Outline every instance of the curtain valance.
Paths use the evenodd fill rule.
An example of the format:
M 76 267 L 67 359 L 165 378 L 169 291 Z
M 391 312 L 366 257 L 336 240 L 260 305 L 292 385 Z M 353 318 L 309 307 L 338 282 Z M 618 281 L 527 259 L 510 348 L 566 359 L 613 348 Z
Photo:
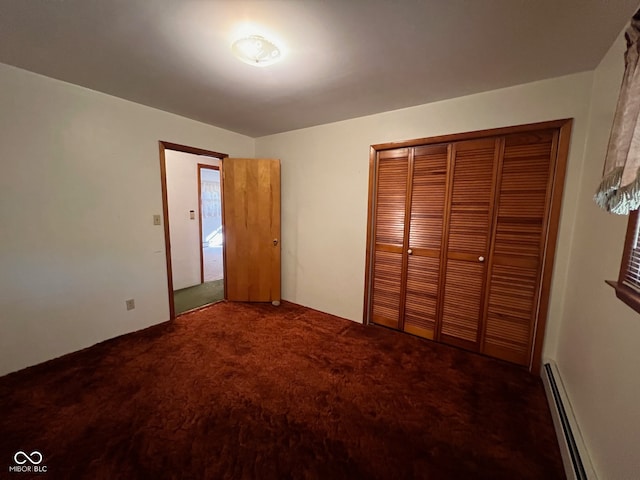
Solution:
M 625 71 L 608 146 L 602 180 L 594 199 L 598 205 L 609 212 L 625 215 L 640 207 L 640 124 L 639 120 L 640 110 L 640 67 L 639 63 L 640 31 L 640 10 L 634 16 L 625 34 L 627 45 L 625 56 Z

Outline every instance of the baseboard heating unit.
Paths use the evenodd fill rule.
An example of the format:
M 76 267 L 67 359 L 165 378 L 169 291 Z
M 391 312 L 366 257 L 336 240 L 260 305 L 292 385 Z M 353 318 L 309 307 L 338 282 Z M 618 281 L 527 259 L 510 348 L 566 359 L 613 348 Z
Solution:
M 568 480 L 597 480 L 596 476 L 582 438 L 558 369 L 555 363 L 547 360 L 542 369 L 542 379 L 550 408 L 561 452 L 566 475 Z

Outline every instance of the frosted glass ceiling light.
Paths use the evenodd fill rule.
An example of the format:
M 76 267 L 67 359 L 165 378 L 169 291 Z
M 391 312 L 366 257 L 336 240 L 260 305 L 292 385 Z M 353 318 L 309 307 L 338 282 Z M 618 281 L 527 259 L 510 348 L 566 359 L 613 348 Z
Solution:
M 236 57 L 245 63 L 256 66 L 266 66 L 274 63 L 281 59 L 281 51 L 273 42 L 259 35 L 251 35 L 235 41 L 232 45 L 232 50 Z

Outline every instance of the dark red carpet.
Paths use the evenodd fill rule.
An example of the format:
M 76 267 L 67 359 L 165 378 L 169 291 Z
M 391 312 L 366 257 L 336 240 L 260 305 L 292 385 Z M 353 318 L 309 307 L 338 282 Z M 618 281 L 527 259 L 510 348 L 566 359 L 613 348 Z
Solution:
M 204 310 L 0 378 L 0 478 L 29 479 L 29 474 L 8 472 L 17 451 L 41 451 L 48 472 L 38 478 L 61 479 L 279 479 L 296 478 L 323 479 L 549 479 L 564 478 L 560 455 L 540 379 L 513 366 L 382 328 L 364 326 L 286 302 L 281 306 L 220 303 Z

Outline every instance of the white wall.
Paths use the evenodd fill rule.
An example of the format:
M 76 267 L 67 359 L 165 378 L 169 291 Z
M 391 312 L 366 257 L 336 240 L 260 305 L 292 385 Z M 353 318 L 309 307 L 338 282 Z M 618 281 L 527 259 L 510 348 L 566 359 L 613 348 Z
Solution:
M 0 375 L 91 345 L 100 341 L 169 319 L 163 227 L 153 226 L 152 215 L 162 213 L 158 140 L 163 140 L 223 152 L 237 156 L 254 156 L 254 142 L 251 138 L 11 67 L 0 65 Z M 124 301 L 135 298 L 136 310 L 126 311 Z
M 369 148 L 372 144 L 572 117 L 575 117 L 561 220 L 545 347 L 545 352 L 553 354 L 563 309 L 564 291 L 586 134 L 592 73 L 583 73 L 421 106 L 259 138 L 256 142 L 256 155 L 263 157 L 273 157 L 282 159 L 282 208 L 283 298 L 295 302 L 357 321 L 362 321 L 363 309 L 369 159 Z
M 201 284 L 200 258 L 202 243 L 200 237 L 200 221 L 198 191 L 198 163 L 219 166 L 221 162 L 217 159 L 171 150 L 165 150 L 166 166 L 166 176 L 171 248 L 173 288 L 175 290 Z M 195 219 L 190 219 L 190 210 L 194 211 Z
M 604 283 L 605 279 L 617 280 L 628 217 L 608 214 L 597 208 L 592 199 L 601 177 L 606 149 L 624 68 L 623 57 L 625 44 L 621 35 L 595 71 L 587 145 L 576 214 L 576 224 L 567 281 L 565 314 L 559 336 L 556 360 L 593 463 L 600 479 L 622 480 L 640 478 L 640 377 L 637 372 L 640 362 L 640 315 L 616 298 L 614 290 Z

